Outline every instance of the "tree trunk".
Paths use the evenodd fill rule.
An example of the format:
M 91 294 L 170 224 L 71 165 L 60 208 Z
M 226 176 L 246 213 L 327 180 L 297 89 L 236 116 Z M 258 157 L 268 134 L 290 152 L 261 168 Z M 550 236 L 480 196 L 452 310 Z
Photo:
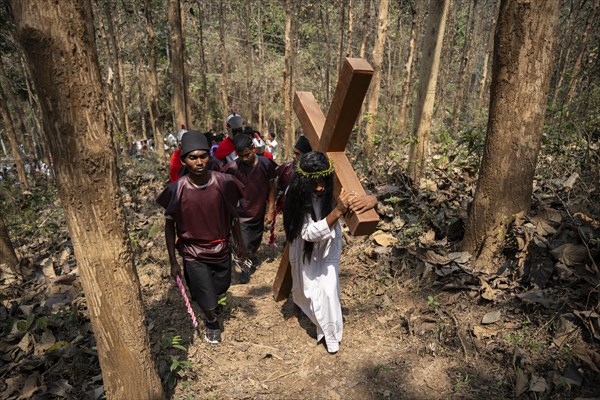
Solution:
M 422 57 L 418 96 L 414 114 L 413 127 L 413 138 L 410 149 L 408 165 L 408 175 L 414 184 L 418 184 L 422 175 L 425 171 L 431 125 L 439 65 L 447 14 L 450 0 L 431 0 L 425 38 L 422 45 Z
M 582 37 L 579 41 L 579 49 L 570 74 L 570 79 L 565 100 L 563 104 L 569 104 L 575 96 L 576 84 L 579 79 L 579 75 L 584 54 L 586 53 L 587 47 L 592 29 L 600 8 L 600 2 L 596 1 L 594 3 L 593 9 L 589 12 L 585 28 L 582 33 Z
M 488 82 L 489 59 L 493 52 L 494 40 L 494 35 L 496 26 L 496 22 L 498 17 L 500 2 L 497 2 L 494 7 L 495 11 L 489 27 L 488 36 L 488 40 L 486 44 L 484 59 L 483 63 L 482 70 L 481 78 L 479 82 L 479 86 L 478 97 L 475 109 L 477 113 L 481 116 L 484 102 L 483 102 L 485 93 L 488 86 L 487 80 Z
M 13 0 L 12 5 L 19 40 L 25 52 L 40 99 L 43 114 L 45 134 L 53 160 L 59 194 L 72 240 L 98 351 L 107 398 L 120 399 L 163 399 L 164 394 L 152 357 L 149 337 L 147 332 L 140 287 L 133 260 L 119 188 L 116 157 L 111 137 L 107 133 L 106 109 L 94 39 L 91 5 L 89 1 L 35 1 Z
M 367 154 L 369 157 L 373 155 L 375 143 L 375 134 L 377 126 L 377 120 L 378 116 L 377 111 L 379 104 L 379 98 L 381 83 L 381 72 L 385 47 L 385 42 L 388 26 L 388 0 L 380 0 L 379 5 L 377 24 L 377 32 L 374 47 L 372 67 L 374 71 L 367 104 L 367 120 L 365 132 Z
M 295 136 L 293 122 L 293 110 L 292 106 L 293 94 L 292 90 L 294 57 L 294 39 L 293 35 L 294 31 L 293 27 L 295 15 L 295 11 L 294 0 L 285 0 L 285 7 L 285 66 L 283 82 L 284 104 L 284 116 L 285 120 L 284 133 L 284 158 L 289 159 L 292 154 Z
M 39 103 L 36 95 L 31 88 L 29 70 L 25 65 L 24 56 L 20 55 L 20 61 L 21 71 L 23 75 L 28 97 L 28 102 L 35 125 L 35 129 L 32 129 L 32 138 L 34 149 L 35 158 L 38 160 L 44 159 L 48 155 L 46 148 L 45 142 L 39 138 L 42 131 L 42 126 L 39 115 Z
M 319 12 L 321 23 L 321 27 L 324 34 L 325 46 L 325 53 L 324 89 L 323 91 L 324 97 L 323 99 L 325 104 L 329 104 L 330 95 L 331 67 L 332 60 L 331 41 L 330 23 L 328 5 L 326 2 L 321 3 Z
M 516 214 L 528 211 L 531 203 L 532 184 L 543 131 L 544 119 L 553 64 L 559 0 L 526 3 L 515 0 L 503 0 L 501 4 L 494 46 L 494 59 L 488 125 L 478 182 L 468 219 L 464 238 L 461 247 L 477 257 L 476 269 L 490 271 L 497 268 L 492 259 L 502 247 L 507 228 Z
M 459 78 L 457 83 L 452 112 L 451 129 L 452 134 L 455 134 L 463 107 L 464 97 L 464 88 L 466 84 L 466 78 L 469 67 L 471 40 L 473 34 L 474 20 L 475 22 L 474 11 L 477 4 L 477 0 L 469 1 L 468 28 L 465 33 L 465 37 L 462 50 L 462 54 L 459 72 Z
M 243 22 L 244 34 L 245 38 L 243 39 L 246 57 L 244 57 L 245 77 L 245 114 L 246 122 L 249 126 L 254 124 L 253 111 L 254 103 L 256 100 L 255 94 L 252 89 L 253 65 L 254 61 L 252 43 L 251 23 L 252 19 L 249 17 L 252 15 L 251 10 L 251 1 L 244 2 L 245 14 L 249 18 L 244 18 Z
M 28 187 L 28 180 L 25 172 L 23 155 L 19 147 L 19 143 L 11 114 L 8 105 L 8 101 L 4 91 L 11 89 L 5 86 L 4 81 L 0 87 L 0 113 L 4 122 L 6 133 L 11 149 L 12 154 L 17 171 L 18 178 L 20 183 L 24 188 Z
M 191 130 L 191 122 L 187 113 L 188 107 L 186 101 L 187 97 L 187 93 L 185 65 L 185 49 L 181 16 L 181 5 L 180 0 L 168 0 L 168 11 L 169 33 L 171 51 L 172 95 L 172 101 L 174 117 L 174 123 L 178 130 L 182 125 Z
M 23 111 L 19 103 L 16 99 L 13 92 L 13 86 L 9 83 L 1 57 L 0 58 L 0 84 L 4 91 L 4 95 L 8 103 L 7 107 L 12 118 L 14 132 L 19 132 L 22 139 L 25 154 L 28 158 L 35 154 L 35 149 L 31 135 L 23 119 Z
M 399 108 L 398 125 L 398 131 L 401 135 L 405 132 L 408 116 L 408 111 L 410 106 L 409 101 L 412 96 L 412 69 L 414 62 L 416 46 L 415 45 L 417 37 L 420 18 L 420 13 L 423 7 L 416 5 L 414 6 L 418 8 L 412 8 L 412 13 L 411 34 L 408 46 L 408 55 L 404 69 L 404 77 L 402 83 L 402 95 Z
M 19 262 L 13 246 L 9 236 L 8 230 L 6 227 L 2 216 L 0 214 L 0 280 L 4 280 L 11 275 L 18 275 L 18 266 Z
M 353 35 L 353 11 L 352 13 L 353 5 L 353 0 L 348 0 L 348 15 L 347 34 L 346 53 L 346 57 L 352 57 L 353 51 L 352 43 Z
M 145 0 L 144 10 L 146 26 L 146 30 L 148 37 L 148 75 L 149 89 L 147 94 L 149 115 L 157 154 L 159 160 L 164 160 L 166 156 L 164 146 L 164 136 L 161 129 L 160 123 L 157 123 L 160 113 L 159 101 L 160 89 L 157 70 L 157 55 L 156 34 L 153 27 L 152 4 L 151 0 Z
M 109 51 L 111 54 L 111 62 L 114 75 L 114 82 L 113 91 L 117 97 L 120 126 L 120 131 L 128 138 L 127 145 L 133 142 L 132 134 L 130 131 L 128 115 L 127 100 L 123 93 L 125 92 L 123 67 L 118 42 L 118 33 L 115 27 L 113 14 L 112 12 L 113 6 L 109 0 L 103 0 L 103 10 L 107 24 L 108 33 L 107 37 L 109 46 Z
M 339 33 L 339 41 L 337 63 L 337 70 L 340 71 L 342 66 L 345 59 L 344 53 L 346 48 L 346 43 L 347 38 L 346 33 L 347 28 L 346 23 L 346 15 L 349 11 L 348 4 L 348 0 L 341 0 L 340 18 Z
M 447 77 L 453 76 L 452 71 L 455 71 L 455 66 L 452 61 L 455 47 L 456 47 L 454 41 L 456 29 L 455 25 L 455 16 L 460 5 L 459 1 L 450 0 L 445 32 L 440 62 L 442 63 L 440 70 L 438 79 L 439 83 L 436 95 L 438 101 L 436 105 L 432 119 L 439 118 L 440 113 L 443 121 L 445 121 L 447 115 L 446 111 L 447 89 L 450 85 L 452 80 Z
M 371 0 L 364 0 L 363 6 L 362 29 L 362 37 L 360 46 L 359 51 L 359 58 L 365 58 L 366 46 L 368 41 L 370 30 L 370 16 Z M 359 117 L 359 121 L 361 120 Z
M 258 99 L 258 125 L 261 132 L 266 132 L 269 130 L 266 121 L 264 110 L 265 77 L 264 68 L 260 67 L 259 70 Z M 259 50 L 259 66 L 265 66 L 265 55 L 264 36 L 262 28 L 263 20 L 263 9 L 262 0 L 257 2 L 258 12 L 258 38 L 259 42 L 258 46 Z
M 226 117 L 230 112 L 230 110 L 227 92 L 228 88 L 227 77 L 227 53 L 225 41 L 225 22 L 224 1 L 220 0 L 219 7 L 219 28 L 221 71 L 221 99 L 223 110 L 223 116 Z M 223 131 L 227 130 L 225 118 L 223 120 Z

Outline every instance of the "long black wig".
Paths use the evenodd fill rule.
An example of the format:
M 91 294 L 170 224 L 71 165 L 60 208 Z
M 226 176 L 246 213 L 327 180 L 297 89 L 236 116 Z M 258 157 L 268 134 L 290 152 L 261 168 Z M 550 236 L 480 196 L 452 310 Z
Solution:
M 287 242 L 291 242 L 301 236 L 302 227 L 306 216 L 309 212 L 314 222 L 316 219 L 316 214 L 314 209 L 312 200 L 313 194 L 313 188 L 319 183 L 323 183 L 325 188 L 324 192 L 320 196 L 319 204 L 321 205 L 320 215 L 323 219 L 330 213 L 333 208 L 333 172 L 322 176 L 314 177 L 315 174 L 330 169 L 330 162 L 327 156 L 323 152 L 312 151 L 301 156 L 298 162 L 299 169 L 305 173 L 294 171 L 293 176 L 286 192 L 283 216 L 284 228 Z M 303 248 L 303 258 L 306 263 L 312 257 L 313 243 L 304 241 Z

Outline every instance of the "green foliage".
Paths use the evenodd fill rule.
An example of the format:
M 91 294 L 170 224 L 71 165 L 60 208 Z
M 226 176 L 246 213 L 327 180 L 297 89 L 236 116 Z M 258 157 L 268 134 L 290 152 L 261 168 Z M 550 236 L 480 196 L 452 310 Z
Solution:
M 433 296 L 429 295 L 427 298 L 427 304 L 430 309 L 436 309 L 440 304 L 437 300 L 437 296 Z

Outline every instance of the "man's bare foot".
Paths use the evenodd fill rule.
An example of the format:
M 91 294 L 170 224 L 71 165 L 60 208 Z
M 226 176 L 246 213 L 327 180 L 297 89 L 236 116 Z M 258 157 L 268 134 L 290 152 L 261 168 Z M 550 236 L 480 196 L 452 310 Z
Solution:
M 295 327 L 299 326 L 299 318 L 302 313 L 302 311 L 300 307 L 295 304 L 293 304 L 292 316 L 290 318 L 286 320 L 286 324 L 290 327 Z
M 292 315 L 291 317 L 286 320 L 286 325 L 291 328 L 296 327 L 300 326 L 299 325 L 298 317 L 296 315 Z

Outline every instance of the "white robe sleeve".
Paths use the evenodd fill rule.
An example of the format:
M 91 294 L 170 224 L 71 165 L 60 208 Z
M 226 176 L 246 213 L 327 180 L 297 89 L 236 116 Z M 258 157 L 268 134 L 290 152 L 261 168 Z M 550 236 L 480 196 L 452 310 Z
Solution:
M 335 223 L 331 230 L 325 218 L 318 221 L 314 222 L 310 216 L 307 216 L 306 220 L 302 228 L 301 236 L 304 241 L 311 242 L 318 242 L 330 239 L 335 238 Z

